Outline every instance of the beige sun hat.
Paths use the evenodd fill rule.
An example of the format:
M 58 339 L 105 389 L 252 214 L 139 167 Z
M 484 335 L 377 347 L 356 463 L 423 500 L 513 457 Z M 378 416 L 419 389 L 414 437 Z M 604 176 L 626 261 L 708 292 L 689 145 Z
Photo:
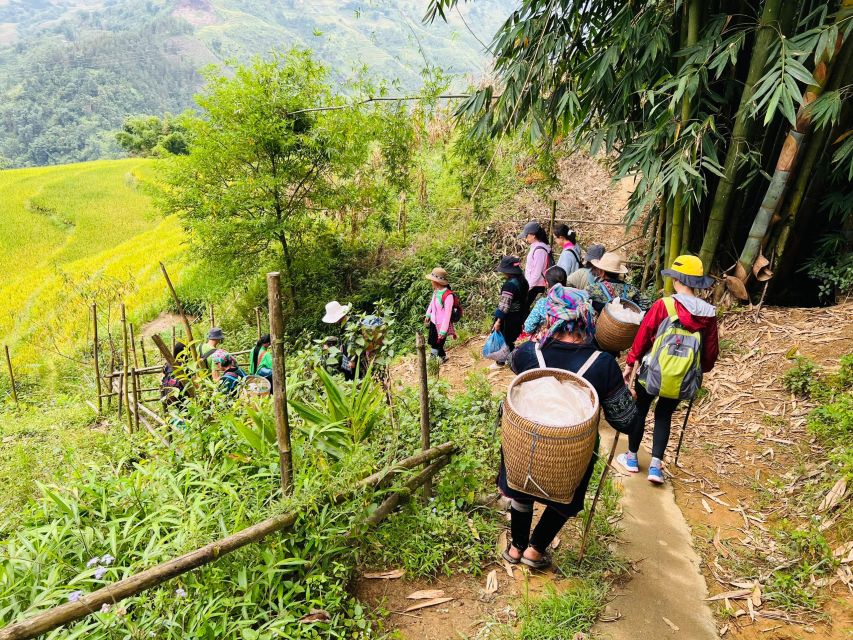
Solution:
M 593 266 L 603 270 L 604 272 L 619 274 L 627 274 L 628 270 L 624 263 L 623 257 L 618 254 L 610 252 L 605 252 L 601 258 L 590 260 L 590 262 Z
M 447 272 L 444 268 L 437 267 L 432 270 L 432 272 L 424 277 L 430 280 L 437 283 L 445 286 L 449 284 L 449 277 Z
M 334 300 L 325 305 L 325 314 L 322 319 L 323 323 L 335 324 L 345 317 L 350 311 L 352 305 L 341 305 L 338 301 Z

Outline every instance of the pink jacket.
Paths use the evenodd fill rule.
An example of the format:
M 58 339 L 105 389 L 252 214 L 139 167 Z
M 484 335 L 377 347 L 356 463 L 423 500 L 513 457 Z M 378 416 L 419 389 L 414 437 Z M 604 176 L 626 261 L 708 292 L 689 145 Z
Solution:
M 456 293 L 451 293 L 447 295 L 444 306 L 440 300 L 447 290 L 446 288 L 434 291 L 426 312 L 426 317 L 436 325 L 439 335 L 446 335 L 452 337 L 456 337 L 455 331 L 451 321 L 451 317 L 453 306 L 453 297 Z
M 540 286 L 546 286 L 546 281 L 544 277 L 544 272 L 547 267 L 547 261 L 551 251 L 550 246 L 540 241 L 536 241 L 530 247 L 527 257 L 525 268 L 525 279 L 527 280 L 529 288 Z

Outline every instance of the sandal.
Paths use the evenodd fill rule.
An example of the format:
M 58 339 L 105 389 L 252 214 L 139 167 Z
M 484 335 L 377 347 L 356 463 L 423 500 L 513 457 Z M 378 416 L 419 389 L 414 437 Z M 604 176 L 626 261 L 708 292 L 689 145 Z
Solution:
M 517 558 L 513 558 L 509 553 L 509 549 L 512 543 L 509 543 L 506 549 L 501 552 L 501 556 L 504 560 L 513 565 L 518 565 L 521 561 L 521 557 Z
M 535 570 L 542 571 L 546 570 L 551 566 L 552 562 L 550 557 L 544 554 L 540 560 L 532 560 L 523 556 L 521 557 L 520 562 L 525 565 Z

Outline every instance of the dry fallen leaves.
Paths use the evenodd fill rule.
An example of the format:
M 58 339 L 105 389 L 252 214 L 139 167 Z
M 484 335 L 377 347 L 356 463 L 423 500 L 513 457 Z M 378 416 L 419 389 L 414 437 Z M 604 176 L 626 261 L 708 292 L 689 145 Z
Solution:
M 453 600 L 455 598 L 449 597 L 441 597 L 419 602 L 405 609 L 404 612 L 409 612 L 425 608 L 434 606 L 448 602 Z
M 728 591 L 723 593 L 717 594 L 706 599 L 706 601 L 716 601 L 728 599 L 741 599 L 752 596 L 753 588 L 745 588 L 732 591 Z
M 840 477 L 835 484 L 826 495 L 818 508 L 818 512 L 823 512 L 828 511 L 840 503 L 846 494 L 847 486 L 846 477 Z
M 662 616 L 663 621 L 674 631 L 678 631 L 681 629 L 666 617 Z
M 701 500 L 703 507 L 708 514 L 712 514 L 713 512 L 712 508 L 710 506 L 707 501 L 703 498 Z
M 425 600 L 439 598 L 444 596 L 445 594 L 444 590 L 438 589 L 432 590 L 422 590 L 416 591 L 408 595 L 406 599 L 421 600 Z
M 727 559 L 730 555 L 729 550 L 721 543 L 720 536 L 720 530 L 721 529 L 717 528 L 714 535 L 713 540 L 713 545 L 720 555 Z
M 491 570 L 487 576 L 485 591 L 487 594 L 491 594 L 497 592 L 498 588 L 497 570 Z
M 312 609 L 308 615 L 306 615 L 299 619 L 299 623 L 323 622 L 331 620 L 329 613 L 324 610 L 320 609 Z
M 405 571 L 400 569 L 396 569 L 392 570 L 389 570 L 377 572 L 372 572 L 364 573 L 363 576 L 366 579 L 397 579 L 402 577 L 405 573 Z

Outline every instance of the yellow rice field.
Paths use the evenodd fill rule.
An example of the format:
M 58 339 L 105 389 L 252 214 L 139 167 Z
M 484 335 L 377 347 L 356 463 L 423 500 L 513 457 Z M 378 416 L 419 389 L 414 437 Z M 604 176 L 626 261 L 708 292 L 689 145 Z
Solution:
M 176 281 L 180 275 L 183 236 L 177 219 L 158 216 L 148 192 L 154 173 L 152 160 L 130 159 L 0 171 L 0 326 L 0 340 L 10 346 L 16 370 L 26 377 L 50 377 L 57 361 L 72 357 L 83 362 L 88 359 L 79 349 L 91 338 L 90 303 L 97 301 L 105 322 L 100 331 L 106 332 L 106 316 L 111 316 L 115 332 L 119 301 L 125 300 L 130 318 L 140 322 L 164 306 L 167 294 L 157 262 L 165 262 Z

